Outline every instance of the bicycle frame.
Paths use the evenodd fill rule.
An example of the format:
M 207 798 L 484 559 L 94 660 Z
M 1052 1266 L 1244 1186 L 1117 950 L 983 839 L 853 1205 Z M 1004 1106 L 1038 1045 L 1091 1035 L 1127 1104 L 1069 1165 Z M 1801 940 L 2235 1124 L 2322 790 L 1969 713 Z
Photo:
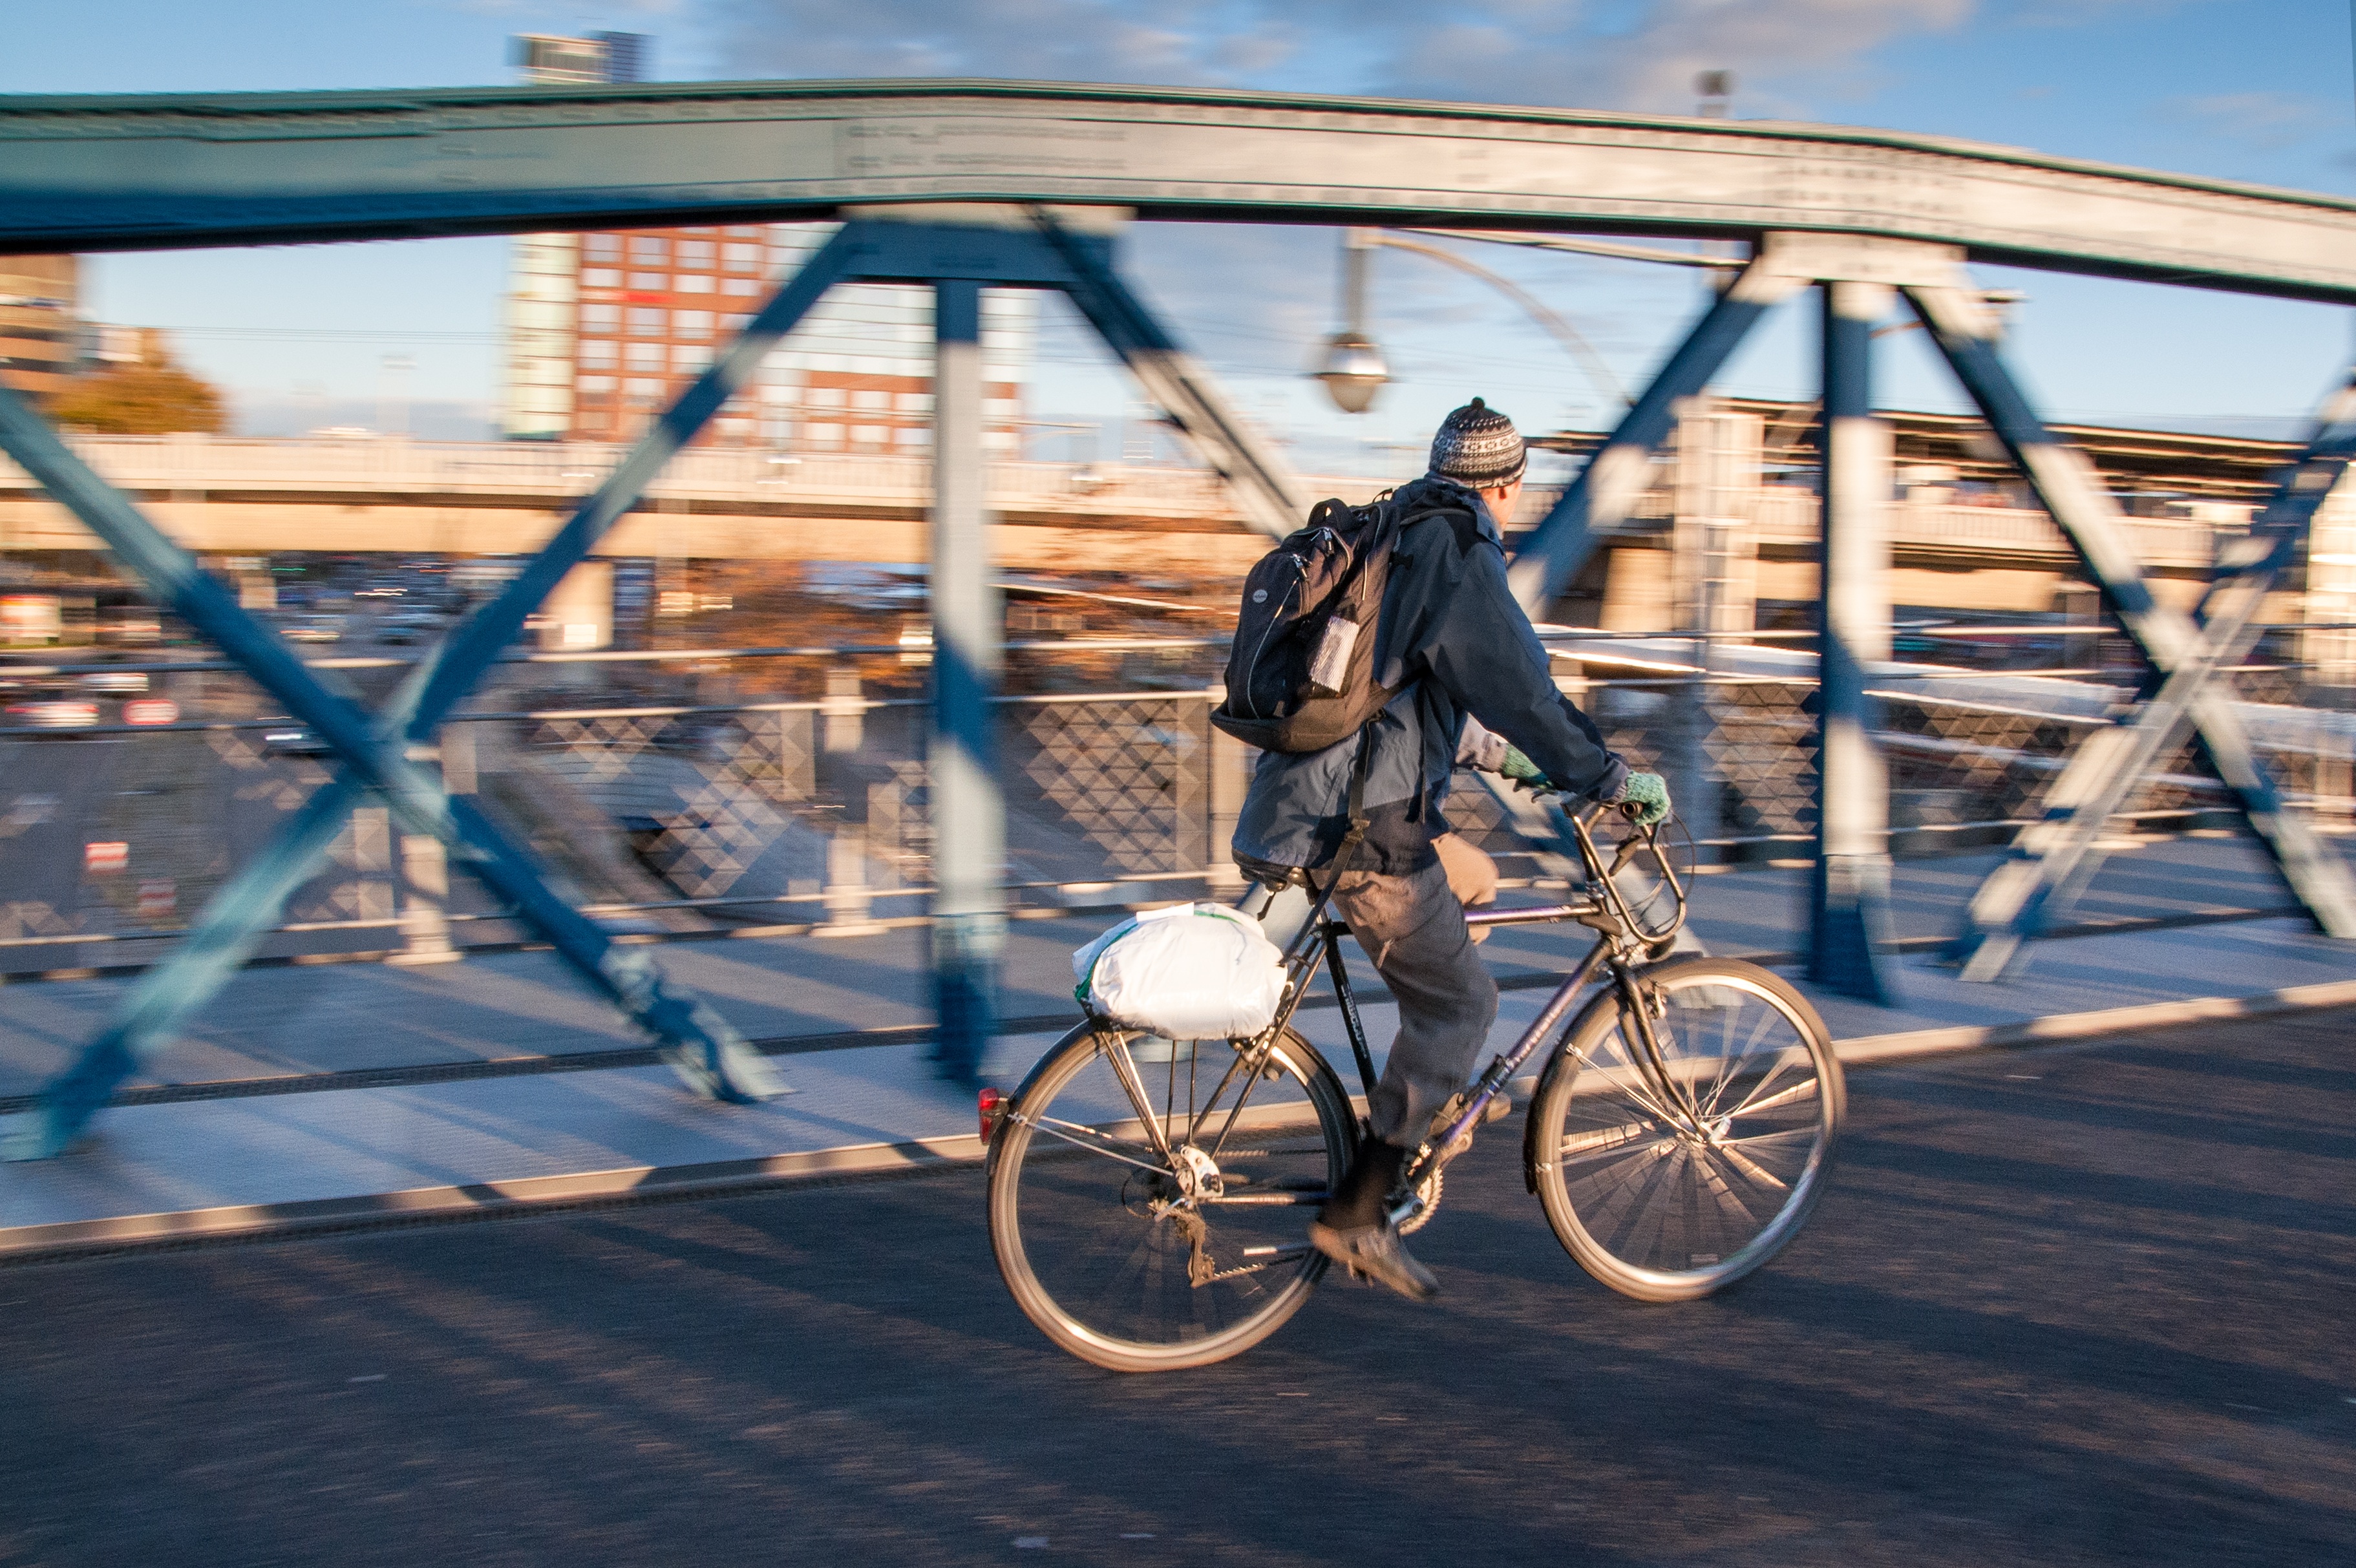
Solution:
M 1465 915 L 1468 926 L 1487 927 L 1573 922 L 1596 929 L 1598 941 L 1508 1051 L 1495 1057 L 1474 1083 L 1454 1121 L 1418 1150 L 1403 1178 L 1408 1192 L 1478 1125 L 1490 1103 L 1561 1027 L 1576 998 L 1606 968 L 1641 1036 L 1636 1065 L 1656 1095 L 1692 1125 L 1699 1116 L 1687 1089 L 1667 1072 L 1637 980 L 1653 950 L 1671 940 L 1685 921 L 1687 893 L 1668 856 L 1659 850 L 1656 828 L 1632 833 L 1608 868 L 1589 825 L 1606 808 L 1591 805 L 1573 814 L 1554 808 L 1559 823 L 1576 842 L 1593 895 L 1580 901 Z M 1152 1153 L 1164 1162 L 1173 1162 L 1176 1145 L 1201 1145 L 1201 1134 L 1239 1073 L 1244 1080 L 1206 1151 L 1215 1159 L 1239 1120 L 1272 1053 L 1322 967 L 1330 976 L 1364 1090 L 1370 1096 L 1378 1080 L 1341 944 L 1350 927 L 1327 912 L 1334 886 L 1329 882 L 1283 953 L 1289 977 L 1276 1018 L 1257 1038 L 1243 1045 L 1197 1111 L 1190 1106 L 1184 1136 L 1174 1139 L 1162 1114 L 1156 1112 L 1124 1040 L 1116 1039 L 1106 1051 L 1117 1079 L 1136 1111 Z M 1650 852 L 1674 903 L 1674 916 L 1659 929 L 1647 929 L 1631 907 L 1617 878 L 1639 851 Z
M 1638 984 L 1643 965 L 1683 926 L 1688 895 L 1669 857 L 1659 849 L 1656 829 L 1641 830 L 1624 841 L 1607 868 L 1590 827 L 1602 808 L 1591 806 L 1575 814 L 1555 811 L 1578 846 L 1592 896 L 1578 902 L 1466 914 L 1466 924 L 1478 928 L 1575 922 L 1597 930 L 1597 943 L 1525 1029 L 1513 1048 L 1495 1057 L 1474 1083 L 1452 1121 L 1419 1148 L 1402 1180 L 1409 1192 L 1483 1121 L 1489 1104 L 1562 1027 L 1580 994 L 1605 969 L 1637 1026 L 1637 1068 L 1662 1103 L 1693 1125 L 1699 1116 L 1687 1087 L 1668 1072 Z M 1370 1096 L 1378 1080 L 1341 944 L 1349 925 L 1326 912 L 1333 889 L 1329 886 L 1285 954 L 1291 976 L 1277 1019 L 1261 1040 L 1270 1043 L 1282 1034 L 1320 968 L 1329 974 L 1364 1091 Z M 1660 929 L 1647 929 L 1632 908 L 1617 878 L 1639 850 L 1650 852 L 1674 903 L 1674 917 Z

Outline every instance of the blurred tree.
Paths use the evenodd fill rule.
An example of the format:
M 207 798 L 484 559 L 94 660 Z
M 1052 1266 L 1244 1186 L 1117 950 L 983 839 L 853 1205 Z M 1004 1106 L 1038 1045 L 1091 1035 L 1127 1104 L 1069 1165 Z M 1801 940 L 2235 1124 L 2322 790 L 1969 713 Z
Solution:
M 60 426 L 107 434 L 156 434 L 192 432 L 218 433 L 227 427 L 227 409 L 219 389 L 183 368 L 173 357 L 161 331 L 142 328 L 137 334 L 135 351 L 71 380 L 50 402 L 50 417 Z

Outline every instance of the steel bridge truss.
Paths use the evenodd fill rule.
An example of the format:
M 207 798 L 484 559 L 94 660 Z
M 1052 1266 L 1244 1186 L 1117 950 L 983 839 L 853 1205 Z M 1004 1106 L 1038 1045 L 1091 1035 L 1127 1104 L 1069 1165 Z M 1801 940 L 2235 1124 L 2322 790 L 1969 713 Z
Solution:
M 2263 632 L 2256 614 L 2282 574 L 2295 568 L 2314 515 L 2356 455 L 2356 379 L 2328 402 L 2308 445 L 2191 615 L 2159 603 L 2147 584 L 2124 515 L 2083 453 L 2053 439 L 1998 352 L 1997 321 L 1952 249 L 1896 241 L 1771 233 L 1760 254 L 1715 301 L 1526 543 L 1510 571 L 1516 594 L 1535 614 L 1563 592 L 1633 510 L 1683 401 L 1700 393 L 1768 309 L 1811 283 L 1823 290 L 1823 522 L 1819 550 L 1819 683 L 1814 730 L 1818 818 L 1808 944 L 1809 977 L 1842 993 L 1886 1004 L 1897 995 L 1889 956 L 1887 767 L 1875 752 L 1869 666 L 1890 656 L 1887 507 L 1891 481 L 1888 435 L 1871 417 L 1869 347 L 1872 326 L 1901 292 L 2075 553 L 2150 671 L 2140 704 L 2082 744 L 2050 793 L 2043 820 L 2025 831 L 1972 901 L 1953 954 L 1966 979 L 1995 979 L 2020 961 L 2027 942 L 2064 916 L 2100 867 L 2103 829 L 2157 761 L 2192 734 L 2317 929 L 2335 938 L 2356 938 L 2356 880 L 2306 821 L 2291 813 L 2237 720 L 2222 674 L 2239 663 Z
M 366 93 L 0 99 L 0 250 L 122 250 L 834 217 L 847 221 L 571 517 L 529 569 L 432 654 L 375 714 L 335 693 L 14 398 L 0 391 L 0 443 L 184 618 L 332 746 L 337 769 L 264 854 L 241 870 L 7 1143 L 17 1156 L 54 1153 L 230 974 L 363 797 L 380 795 L 407 832 L 434 837 L 663 1046 L 699 1093 L 753 1101 L 784 1088 L 720 1016 L 556 896 L 530 856 L 435 776 L 435 730 L 566 572 L 582 560 L 830 285 L 856 279 L 926 283 L 936 292 L 933 797 L 941 826 L 934 952 L 943 1069 L 969 1075 L 987 1033 L 1002 912 L 995 880 L 1001 829 L 986 700 L 999 676 L 980 487 L 978 289 L 991 285 L 1065 290 L 1268 533 L 1293 527 L 1304 497 L 1116 275 L 1099 217 L 1733 238 L 1757 247 L 1523 549 L 1511 572 L 1524 604 L 1542 607 L 1626 518 L 1676 417 L 1769 309 L 1806 286 L 1823 291 L 1826 412 L 1817 836 L 1810 970 L 1823 984 L 1887 1000 L 1887 792 L 1867 674 L 1888 652 L 1888 432 L 1871 417 L 1869 324 L 1902 292 L 2024 473 L 2151 668 L 2144 702 L 2072 759 L 2047 810 L 1976 901 L 1960 955 L 1975 977 L 1998 974 L 2093 876 L 2102 822 L 2165 749 L 2193 734 L 2320 928 L 2356 937 L 2351 879 L 2255 763 L 2216 677 L 2248 649 L 2264 593 L 2295 560 L 2311 516 L 2356 449 L 2356 409 L 2346 393 L 2195 615 L 2153 600 L 2117 509 L 2082 455 L 2054 443 L 2007 368 L 1963 262 L 1990 261 L 2329 302 L 2356 303 L 2356 202 L 1884 132 L 1261 94 L 1076 85 L 943 82 L 678 84 Z
M 0 1156 L 43 1158 L 70 1147 L 110 1099 L 235 972 L 367 799 L 380 796 L 405 831 L 433 837 L 650 1037 L 691 1090 L 721 1100 L 752 1104 L 790 1092 L 773 1068 L 719 1013 L 555 893 L 531 853 L 438 777 L 436 732 L 559 583 L 636 505 L 662 468 L 752 379 L 770 352 L 836 284 L 862 282 L 927 284 L 936 293 L 936 488 L 930 581 L 935 638 L 931 788 L 937 834 L 933 942 L 937 1065 L 947 1078 L 972 1082 L 993 1028 L 997 960 L 1003 943 L 1002 835 L 991 705 L 999 681 L 1001 629 L 988 564 L 983 490 L 980 292 L 986 285 L 1063 290 L 1266 533 L 1289 532 L 1303 506 L 1287 469 L 1247 427 L 1114 269 L 1110 241 L 1044 208 L 961 208 L 944 216 L 908 207 L 849 221 L 775 293 L 715 363 L 680 396 L 509 586 L 443 641 L 375 713 L 331 689 L 122 494 L 97 476 L 16 394 L 0 388 L 0 445 L 174 610 L 331 747 L 335 770 L 268 847 L 216 893 L 170 956 L 139 978 L 113 1018 L 0 1141 Z

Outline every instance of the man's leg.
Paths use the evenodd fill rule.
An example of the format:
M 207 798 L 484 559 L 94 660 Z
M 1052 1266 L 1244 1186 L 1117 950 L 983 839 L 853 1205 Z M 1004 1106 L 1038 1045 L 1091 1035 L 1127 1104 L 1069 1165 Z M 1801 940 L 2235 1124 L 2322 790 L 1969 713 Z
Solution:
M 1413 1148 L 1426 1136 L 1433 1113 L 1465 1083 L 1495 1016 L 1497 991 L 1476 951 L 1443 866 L 1405 876 L 1357 872 L 1344 877 L 1333 901 L 1391 990 L 1400 1014 L 1400 1027 L 1368 1108 L 1372 1136 L 1310 1230 L 1312 1242 L 1326 1254 L 1412 1298 L 1426 1298 L 1438 1290 L 1435 1278 L 1407 1253 L 1383 1207 Z
M 1392 994 L 1399 1012 L 1399 1028 L 1369 1107 L 1373 1133 L 1382 1142 L 1411 1149 L 1425 1136 L 1431 1115 L 1469 1079 L 1496 1016 L 1498 989 L 1477 952 L 1443 863 L 1406 876 L 1358 872 L 1345 876 L 1333 901 Z

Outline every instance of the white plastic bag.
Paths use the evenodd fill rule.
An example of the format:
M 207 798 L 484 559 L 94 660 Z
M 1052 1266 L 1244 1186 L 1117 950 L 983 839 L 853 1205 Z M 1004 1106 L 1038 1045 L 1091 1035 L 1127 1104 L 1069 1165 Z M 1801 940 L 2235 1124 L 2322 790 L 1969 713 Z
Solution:
M 1076 996 L 1095 1016 L 1175 1040 L 1236 1039 L 1255 1036 L 1273 1021 L 1286 979 L 1280 953 L 1256 921 L 1226 905 L 1200 902 L 1143 913 L 1123 922 L 1074 954 Z

